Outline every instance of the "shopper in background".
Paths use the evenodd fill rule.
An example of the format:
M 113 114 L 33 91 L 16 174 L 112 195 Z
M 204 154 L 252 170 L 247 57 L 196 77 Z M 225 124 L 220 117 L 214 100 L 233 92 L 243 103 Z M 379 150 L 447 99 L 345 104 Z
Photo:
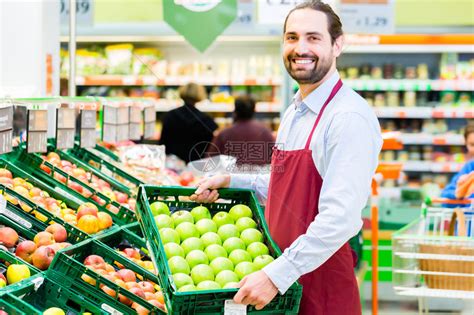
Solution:
M 380 128 L 377 118 L 367 102 L 350 88 L 342 84 L 336 68 L 336 58 L 340 56 L 343 47 L 342 24 L 330 6 L 320 1 L 311 1 L 298 5 L 289 13 L 285 22 L 283 44 L 283 60 L 288 73 L 299 83 L 299 89 L 282 120 L 272 158 L 271 174 L 259 174 L 219 175 L 203 180 L 192 197 L 196 202 L 212 202 L 218 199 L 218 188 L 227 187 L 253 188 L 261 198 L 267 198 L 265 217 L 272 237 L 284 252 L 280 257 L 260 270 L 243 278 L 239 285 L 240 289 L 233 299 L 238 303 L 255 305 L 260 310 L 279 293 L 283 295 L 298 278 L 303 286 L 300 314 L 361 314 L 361 308 L 358 287 L 354 272 L 355 261 L 348 242 L 362 227 L 361 212 L 368 200 L 372 178 L 375 172 L 382 143 Z
M 208 151 L 210 155 L 223 154 L 235 157 L 237 165 L 247 164 L 260 165 L 269 164 L 271 157 L 270 149 L 274 143 L 274 139 L 271 131 L 261 123 L 253 119 L 255 112 L 255 100 L 249 96 L 240 96 L 235 99 L 234 118 L 234 122 L 233 126 L 223 130 L 214 138 L 213 142 Z
M 467 150 L 466 154 L 468 161 L 458 173 L 453 177 L 451 181 L 444 189 L 442 193 L 442 197 L 452 199 L 474 198 L 474 184 L 470 184 L 474 181 L 474 123 L 470 123 L 465 127 L 464 137 Z
M 179 88 L 179 94 L 184 103 L 184 105 L 167 113 L 163 119 L 163 124 L 160 143 L 166 146 L 166 154 L 174 154 L 187 163 L 204 157 L 209 143 L 213 140 L 213 132 L 217 129 L 217 125 L 211 117 L 203 113 L 195 107 L 197 103 L 207 98 L 207 94 L 204 87 L 193 82 Z

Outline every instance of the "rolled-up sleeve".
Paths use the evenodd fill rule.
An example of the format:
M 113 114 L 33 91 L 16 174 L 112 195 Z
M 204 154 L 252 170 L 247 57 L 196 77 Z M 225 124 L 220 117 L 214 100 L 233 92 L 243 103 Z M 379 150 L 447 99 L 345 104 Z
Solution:
M 284 251 L 283 255 L 263 269 L 282 294 L 301 276 L 316 269 L 326 261 L 344 244 L 359 231 L 362 225 L 361 212 L 369 198 L 371 181 L 378 162 L 378 157 L 382 144 L 380 129 L 376 128 L 367 119 L 358 113 L 349 112 L 335 115 L 331 123 L 328 135 L 325 141 L 325 155 L 326 173 L 322 174 L 323 180 L 319 202 L 319 213 L 303 235 L 299 237 Z
M 263 205 L 266 202 L 268 194 L 268 189 L 270 180 L 270 176 L 269 172 L 264 174 L 231 174 L 230 188 L 240 188 L 251 189 L 255 191 L 258 199 Z

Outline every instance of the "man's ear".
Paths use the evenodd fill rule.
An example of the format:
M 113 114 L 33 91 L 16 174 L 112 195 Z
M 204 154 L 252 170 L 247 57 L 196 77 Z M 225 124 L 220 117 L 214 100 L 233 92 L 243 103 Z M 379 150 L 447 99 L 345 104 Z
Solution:
M 334 57 L 338 57 L 341 55 L 344 43 L 344 35 L 340 35 L 335 41 L 333 45 L 333 54 L 336 56 Z

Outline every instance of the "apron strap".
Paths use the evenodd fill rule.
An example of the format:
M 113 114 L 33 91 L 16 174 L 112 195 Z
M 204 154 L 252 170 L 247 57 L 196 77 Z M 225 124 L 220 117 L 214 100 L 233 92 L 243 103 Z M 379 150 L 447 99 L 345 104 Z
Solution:
M 319 114 L 316 120 L 308 137 L 305 147 L 306 150 L 309 149 L 310 144 L 315 130 L 322 116 L 325 109 L 330 102 L 338 92 L 342 86 L 342 82 L 340 78 L 333 88 L 329 96 L 323 105 Z

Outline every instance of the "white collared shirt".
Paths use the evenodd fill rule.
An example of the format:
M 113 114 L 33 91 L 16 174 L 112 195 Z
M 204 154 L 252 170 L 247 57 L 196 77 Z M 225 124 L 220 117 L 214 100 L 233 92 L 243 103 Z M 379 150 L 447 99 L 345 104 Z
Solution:
M 337 250 L 359 231 L 362 226 L 361 212 L 367 203 L 370 192 L 370 186 L 378 161 L 378 156 L 382 146 L 382 140 L 379 122 L 373 111 L 364 99 L 344 84 L 337 94 L 326 108 L 314 133 L 310 146 L 314 163 L 323 180 L 319 202 L 319 214 L 310 225 L 306 233 L 297 238 L 281 256 L 263 269 L 282 294 L 301 276 L 316 269 L 332 256 Z M 339 74 L 336 70 L 332 76 L 302 100 L 299 92 L 295 95 L 292 105 L 286 110 L 279 129 L 276 143 L 279 149 L 284 150 L 303 149 L 319 112 L 339 78 Z M 231 176 L 231 188 L 249 188 L 255 190 L 259 199 L 263 202 L 267 199 L 270 174 L 249 175 L 245 174 L 236 174 Z

